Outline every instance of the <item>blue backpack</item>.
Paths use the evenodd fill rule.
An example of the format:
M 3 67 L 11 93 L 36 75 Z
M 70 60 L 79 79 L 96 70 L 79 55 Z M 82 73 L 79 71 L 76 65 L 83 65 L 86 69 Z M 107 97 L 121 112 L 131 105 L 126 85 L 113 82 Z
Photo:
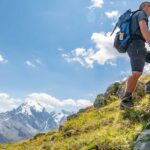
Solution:
M 116 33 L 116 35 L 114 41 L 114 47 L 119 51 L 117 52 L 124 53 L 125 53 L 128 47 L 128 46 L 132 39 L 132 37 L 133 33 L 131 36 L 131 22 L 132 16 L 137 12 L 142 10 L 139 10 L 132 12 L 130 9 L 128 10 L 119 17 L 118 22 L 117 22 L 115 27 L 112 33 L 110 34 L 112 35 L 117 27 L 121 30 L 120 31 Z M 137 30 L 136 28 L 136 30 L 135 33 Z

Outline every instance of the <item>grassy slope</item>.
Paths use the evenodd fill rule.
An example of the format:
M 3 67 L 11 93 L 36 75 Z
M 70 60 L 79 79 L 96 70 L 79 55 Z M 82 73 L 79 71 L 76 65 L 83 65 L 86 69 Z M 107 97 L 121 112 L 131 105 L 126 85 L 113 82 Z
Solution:
M 113 96 L 110 97 L 114 101 L 102 108 L 98 113 L 93 106 L 88 108 L 86 111 L 81 113 L 76 117 L 69 120 L 64 123 L 61 130 L 52 130 L 46 134 L 39 134 L 33 138 L 26 140 L 14 144 L 0 145 L 0 149 L 15 150 L 39 150 L 43 149 L 50 150 L 64 150 L 68 149 L 73 150 L 86 150 L 97 149 L 98 147 L 102 150 L 128 150 L 132 149 L 132 141 L 135 139 L 139 132 L 143 130 L 147 122 L 148 117 L 150 114 L 148 107 L 150 100 L 150 96 L 146 95 L 144 98 L 136 102 L 135 103 L 135 107 L 132 109 L 124 111 L 119 109 L 120 100 Z M 150 76 L 146 76 L 140 79 L 146 81 L 150 78 Z M 71 136 L 65 134 L 70 130 L 73 132 Z M 52 136 L 55 137 L 54 140 L 51 140 Z

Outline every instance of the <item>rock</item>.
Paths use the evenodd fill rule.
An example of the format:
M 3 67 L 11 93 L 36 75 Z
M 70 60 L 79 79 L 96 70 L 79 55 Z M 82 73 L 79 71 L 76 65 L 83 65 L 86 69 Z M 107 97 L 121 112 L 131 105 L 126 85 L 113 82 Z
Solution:
M 69 137 L 73 135 L 74 133 L 75 135 L 75 130 L 71 129 L 69 130 L 68 130 L 64 133 L 64 137 Z
M 133 99 L 137 100 L 141 100 L 141 97 L 142 99 L 145 95 L 145 83 L 141 82 L 139 82 L 138 81 L 137 86 L 134 93 L 133 94 Z
M 56 133 L 52 135 L 50 139 L 50 141 L 54 141 L 58 135 L 58 133 Z
M 40 133 L 36 134 L 33 138 L 34 139 L 36 139 L 40 137 L 45 135 L 45 133 Z
M 91 111 L 92 106 L 91 108 L 91 106 L 88 107 L 79 109 L 79 112 L 78 110 L 77 114 L 85 112 Z
M 143 130 L 145 131 L 141 132 L 134 143 L 134 150 L 150 150 L 150 130 Z
M 93 104 L 95 108 L 97 108 L 98 111 L 102 106 L 104 106 L 110 102 L 115 99 L 114 97 L 112 98 L 110 97 L 114 95 L 115 97 L 116 95 L 116 94 L 119 88 L 121 83 L 120 82 L 116 82 L 114 83 L 109 86 L 104 94 L 101 94 L 97 95 L 97 97 L 94 102 L 94 104 Z
M 73 118 L 75 118 L 79 115 L 77 113 L 75 114 L 73 114 L 67 117 L 67 120 L 69 120 Z
M 116 82 L 114 83 L 109 86 L 104 94 L 105 99 L 105 103 L 108 104 L 113 101 L 115 101 L 118 96 L 117 97 L 117 92 L 121 84 L 120 82 Z
M 59 129 L 57 130 L 63 130 L 64 125 L 59 125 Z
M 78 112 L 67 117 L 67 121 L 68 120 L 78 117 L 80 113 L 86 112 L 90 112 L 93 107 L 94 106 L 87 106 L 89 107 L 79 109 L 79 111 Z
M 144 83 L 140 81 L 138 81 L 135 91 L 133 93 L 133 100 L 141 100 L 141 98 L 145 96 L 145 83 Z M 118 92 L 117 90 L 117 95 L 120 99 L 124 96 L 126 88 L 126 82 L 128 81 L 124 81 L 119 87 Z
M 148 122 L 145 128 L 146 129 L 150 129 L 150 122 Z
M 149 80 L 146 84 L 145 91 L 147 94 L 150 94 L 150 82 Z
M 122 98 L 124 95 L 126 88 L 126 81 L 124 81 L 119 85 L 118 92 L 117 90 L 116 95 L 120 98 Z
M 103 94 L 99 94 L 99 96 L 98 94 L 96 100 L 95 100 L 93 105 L 94 105 L 95 108 L 100 109 L 100 107 L 105 105 L 106 103 L 105 98 Z
M 120 82 L 116 82 L 112 84 L 107 88 L 107 89 L 104 96 L 107 98 L 107 95 L 109 98 L 109 95 L 116 95 L 117 92 L 121 84 Z
M 94 105 L 95 108 L 97 108 L 97 110 L 100 110 L 101 107 L 104 106 L 109 103 L 118 99 L 119 98 L 121 99 L 124 95 L 126 90 L 126 86 L 127 80 L 120 82 L 116 82 L 112 84 L 109 86 L 104 94 L 99 94 L 95 100 L 93 105 Z M 145 95 L 145 87 L 146 87 L 144 82 L 140 81 L 138 81 L 135 91 L 133 93 L 133 100 L 141 100 Z M 149 85 L 150 87 L 150 82 Z

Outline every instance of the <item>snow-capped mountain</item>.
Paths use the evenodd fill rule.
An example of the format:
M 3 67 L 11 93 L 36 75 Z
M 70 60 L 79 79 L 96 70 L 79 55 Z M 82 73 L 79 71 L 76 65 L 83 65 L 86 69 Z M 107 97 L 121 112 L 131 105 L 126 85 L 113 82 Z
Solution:
M 30 101 L 28 101 L 24 103 L 17 108 L 10 111 L 4 113 L 0 113 L 0 143 L 8 142 L 12 142 L 24 139 L 25 138 L 29 138 L 40 132 L 45 132 L 52 129 L 57 129 L 61 123 L 62 124 L 67 118 L 67 116 L 71 115 L 75 112 L 71 112 L 63 109 L 58 111 L 51 110 L 51 111 L 46 109 L 42 104 Z

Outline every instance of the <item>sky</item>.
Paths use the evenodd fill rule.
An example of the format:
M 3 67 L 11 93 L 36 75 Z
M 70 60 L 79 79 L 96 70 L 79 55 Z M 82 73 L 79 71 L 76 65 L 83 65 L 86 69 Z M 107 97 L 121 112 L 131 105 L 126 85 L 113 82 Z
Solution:
M 132 72 L 127 54 L 119 54 L 113 47 L 113 43 L 114 35 L 110 37 L 110 35 L 119 16 L 128 9 L 136 10 L 142 1 L 140 0 L 135 1 L 127 0 L 76 0 L 43 0 L 0 0 L 0 16 L 1 20 L 0 27 L 0 104 L 0 112 L 10 110 L 29 99 L 35 101 L 43 102 L 49 106 L 70 108 L 71 109 L 88 106 L 92 104 L 98 94 L 105 92 L 108 86 L 114 82 L 122 80 Z M 149 74 L 149 64 L 146 64 L 144 72 Z

